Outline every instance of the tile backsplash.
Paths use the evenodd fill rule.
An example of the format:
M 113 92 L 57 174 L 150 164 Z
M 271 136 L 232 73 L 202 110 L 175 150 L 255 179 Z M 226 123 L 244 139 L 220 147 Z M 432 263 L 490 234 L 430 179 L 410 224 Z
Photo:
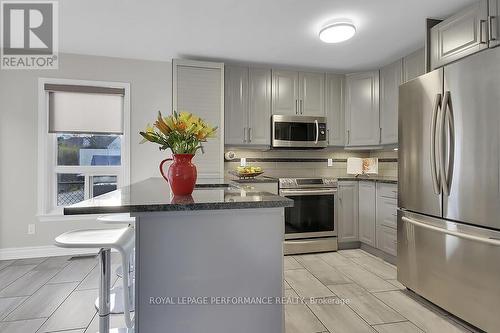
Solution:
M 225 174 L 227 175 L 229 171 L 237 168 L 240 164 L 240 158 L 255 159 L 259 159 L 259 161 L 247 161 L 247 165 L 261 166 L 264 170 L 264 175 L 275 177 L 339 177 L 348 176 L 346 172 L 348 164 L 344 161 L 349 157 L 376 157 L 380 159 L 397 159 L 397 152 L 393 151 L 368 151 L 362 152 L 343 150 L 309 150 L 305 151 L 287 150 L 277 150 L 261 151 L 241 149 L 236 148 L 234 149 L 226 149 L 226 152 L 231 151 L 235 153 L 235 161 L 225 161 Z M 397 162 L 379 162 L 379 176 L 397 177 Z M 286 162 L 276 161 L 276 159 L 323 159 L 334 158 L 333 166 L 329 167 L 326 160 L 321 162 L 288 161 Z M 271 161 L 264 161 L 267 159 L 275 159 Z

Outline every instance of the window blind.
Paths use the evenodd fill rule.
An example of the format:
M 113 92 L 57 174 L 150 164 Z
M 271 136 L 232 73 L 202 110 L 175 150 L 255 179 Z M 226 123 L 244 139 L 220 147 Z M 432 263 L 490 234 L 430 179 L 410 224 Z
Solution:
M 124 89 L 118 88 L 66 85 L 45 84 L 45 89 L 49 94 L 49 133 L 81 133 L 104 134 L 123 134 L 123 117 Z

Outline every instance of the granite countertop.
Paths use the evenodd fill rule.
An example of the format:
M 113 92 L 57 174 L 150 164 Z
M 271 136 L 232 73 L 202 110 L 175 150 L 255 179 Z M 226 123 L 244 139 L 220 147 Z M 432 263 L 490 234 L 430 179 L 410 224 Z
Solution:
M 395 177 L 374 176 L 367 177 L 365 176 L 356 177 L 352 176 L 347 176 L 345 177 L 337 177 L 338 181 L 343 181 L 341 180 L 348 181 L 373 181 L 377 182 L 393 184 L 397 184 L 399 180 Z
M 267 192 L 249 191 L 229 186 L 224 186 L 224 182 L 212 184 L 203 181 L 202 187 L 196 187 L 192 195 L 188 196 L 172 196 L 169 186 L 163 178 L 151 178 L 146 180 L 130 185 L 97 197 L 64 208 L 64 215 L 95 214 L 129 213 L 140 212 L 177 211 L 207 210 L 267 208 L 293 207 L 293 200 L 275 195 Z
M 229 178 L 229 181 L 234 182 L 238 184 L 259 183 L 278 183 L 278 179 L 276 178 L 265 176 L 258 176 L 254 178 L 245 179 L 233 178 Z

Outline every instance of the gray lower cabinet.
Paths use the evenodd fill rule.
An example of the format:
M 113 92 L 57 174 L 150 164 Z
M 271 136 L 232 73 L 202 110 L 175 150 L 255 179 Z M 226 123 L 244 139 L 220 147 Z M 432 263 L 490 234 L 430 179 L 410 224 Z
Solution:
M 339 181 L 338 186 L 338 228 L 338 242 L 353 242 L 359 240 L 358 233 L 358 181 Z
M 271 92 L 271 69 L 252 68 L 241 66 L 226 66 L 225 71 L 225 144 L 241 146 L 250 145 L 270 145 Z
M 397 247 L 397 185 L 394 184 L 378 183 L 376 185 L 376 247 L 385 252 L 395 256 Z
M 283 115 L 325 116 L 325 73 L 301 72 L 283 70 L 272 70 L 272 114 Z
M 360 181 L 359 184 L 359 221 L 359 241 L 374 247 L 376 246 L 376 191 L 375 182 L 371 181 Z
M 489 11 L 488 21 L 489 33 L 489 47 L 495 47 L 500 45 L 500 0 L 489 0 L 489 7 L 488 5 Z
M 345 99 L 346 135 L 346 146 L 352 147 L 359 146 L 368 146 L 380 144 L 379 109 L 379 71 L 372 71 L 361 73 L 351 74 L 346 76 L 346 95 Z
M 328 146 L 344 146 L 344 130 L 345 126 L 344 107 L 344 92 L 345 76 L 336 74 L 326 74 L 326 100 L 327 130 Z
M 426 73 L 425 62 L 425 49 L 421 48 L 403 58 L 403 82 L 406 82 Z
M 430 57 L 431 69 L 436 69 L 466 56 L 480 51 L 487 48 L 489 40 L 488 35 L 489 26 L 488 17 L 488 0 L 480 0 L 431 28 Z
M 384 67 L 380 71 L 380 128 L 381 144 L 397 144 L 398 140 L 398 108 L 399 86 L 402 82 L 402 60 L 397 61 Z

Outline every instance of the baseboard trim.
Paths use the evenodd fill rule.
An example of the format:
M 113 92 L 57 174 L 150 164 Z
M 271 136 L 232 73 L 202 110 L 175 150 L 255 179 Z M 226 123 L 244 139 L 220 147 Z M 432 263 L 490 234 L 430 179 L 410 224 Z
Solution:
M 0 260 L 24 259 L 28 258 L 51 257 L 57 256 L 78 255 L 82 255 L 97 254 L 99 249 L 72 249 L 62 248 L 52 245 L 47 246 L 31 247 L 10 248 L 6 248 L 0 249 Z

